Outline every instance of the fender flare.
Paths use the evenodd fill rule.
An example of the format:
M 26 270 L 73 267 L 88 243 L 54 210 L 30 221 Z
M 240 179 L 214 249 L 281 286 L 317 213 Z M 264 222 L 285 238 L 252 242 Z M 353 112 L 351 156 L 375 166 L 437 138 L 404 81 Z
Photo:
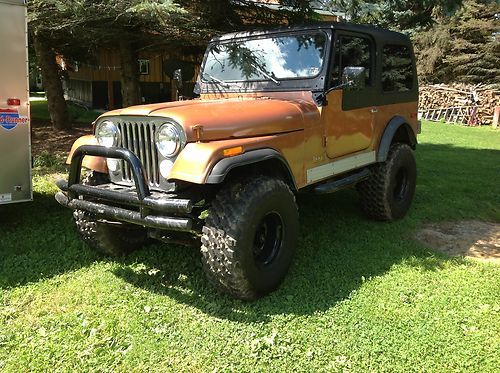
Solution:
M 296 190 L 296 186 L 291 169 L 284 157 L 276 150 L 268 148 L 252 150 L 237 156 L 230 157 L 219 160 L 213 167 L 209 173 L 206 180 L 206 184 L 221 184 L 232 169 L 253 164 L 273 159 L 280 161 L 287 171 L 289 177 L 293 184 Z
M 102 157 L 94 156 L 87 156 L 83 158 L 82 166 L 88 169 L 107 174 L 108 170 L 106 159 Z M 92 135 L 86 135 L 79 138 L 74 142 L 66 160 L 66 164 L 71 164 L 72 157 L 79 147 L 85 145 L 98 145 L 97 139 Z
M 405 119 L 401 116 L 394 116 L 389 122 L 385 129 L 381 139 L 377 155 L 377 162 L 383 162 L 387 159 L 391 143 L 397 131 L 402 127 L 406 130 L 410 143 L 409 145 L 413 148 L 417 145 L 417 141 L 415 133 Z

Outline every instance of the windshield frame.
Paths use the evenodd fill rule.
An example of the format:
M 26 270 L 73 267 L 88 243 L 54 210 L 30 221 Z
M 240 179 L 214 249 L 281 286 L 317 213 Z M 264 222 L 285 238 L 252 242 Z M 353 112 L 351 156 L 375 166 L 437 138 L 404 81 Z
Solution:
M 319 27 L 293 31 L 273 31 L 249 33 L 245 33 L 244 35 L 221 39 L 215 38 L 208 44 L 197 80 L 199 85 L 201 94 L 212 93 L 241 92 L 284 91 L 302 90 L 319 91 L 324 90 L 325 78 L 329 63 L 330 58 L 332 35 L 332 30 Z M 240 80 L 233 80 L 223 81 L 223 85 L 203 78 L 202 75 L 211 50 L 214 45 L 227 44 L 237 42 L 242 42 L 248 40 L 255 40 L 271 38 L 296 36 L 301 35 L 315 34 L 316 33 L 323 33 L 325 36 L 325 48 L 323 62 L 319 72 L 314 77 L 295 77 L 278 79 L 281 84 L 278 85 L 270 79 Z

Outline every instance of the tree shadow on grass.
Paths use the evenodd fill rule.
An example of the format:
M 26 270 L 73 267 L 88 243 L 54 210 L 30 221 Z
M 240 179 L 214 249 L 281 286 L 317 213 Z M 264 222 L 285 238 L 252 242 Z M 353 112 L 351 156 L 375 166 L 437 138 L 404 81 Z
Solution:
M 392 224 L 376 223 L 360 218 L 356 197 L 353 192 L 345 191 L 332 196 L 301 196 L 299 203 L 301 211 L 301 238 L 291 270 L 280 288 L 268 296 L 253 302 L 238 301 L 216 291 L 206 280 L 200 265 L 198 249 L 156 245 L 127 258 L 114 273 L 125 281 L 152 292 L 168 296 L 180 302 L 199 309 L 216 317 L 242 322 L 264 322 L 272 316 L 281 314 L 302 315 L 325 311 L 348 297 L 369 278 L 385 274 L 393 265 L 412 257 L 411 266 L 419 265 L 423 270 L 434 270 L 443 266 L 443 260 L 424 250 L 409 239 L 404 239 L 402 231 L 409 232 L 400 222 Z
M 128 283 L 156 294 L 164 295 L 216 317 L 243 322 L 264 322 L 274 315 L 307 315 L 325 311 L 348 297 L 370 278 L 383 275 L 395 265 L 405 265 L 425 270 L 435 270 L 442 267 L 448 259 L 425 248 L 413 239 L 415 229 L 428 221 L 455 220 L 478 217 L 482 219 L 498 220 L 499 197 L 495 191 L 498 183 L 499 151 L 466 149 L 443 145 L 425 145 L 420 145 L 418 153 L 419 176 L 415 203 L 408 218 L 394 223 L 381 223 L 368 220 L 362 216 L 356 194 L 352 189 L 327 196 L 300 195 L 298 199 L 301 216 L 301 237 L 294 262 L 282 286 L 269 296 L 254 302 L 237 301 L 214 290 L 205 278 L 200 265 L 198 249 L 156 244 L 144 250 L 116 261 L 115 275 Z M 87 266 L 100 258 L 83 246 L 74 229 L 70 211 L 59 206 L 51 194 L 36 194 L 34 203 L 0 206 L 0 288 L 9 288 L 51 277 Z M 450 259 L 459 263 L 461 259 Z
M 255 302 L 237 301 L 215 291 L 205 279 L 201 268 L 197 249 L 156 245 L 125 260 L 115 274 L 127 282 L 150 291 L 171 297 L 180 302 L 199 309 L 216 317 L 243 322 L 264 322 L 274 315 L 284 314 L 301 315 L 325 311 L 351 295 L 368 279 L 386 274 L 394 265 L 407 265 L 423 271 L 432 271 L 441 269 L 447 261 L 461 265 L 469 263 L 460 258 L 450 258 L 424 247 L 413 239 L 416 228 L 429 221 L 460 220 L 464 218 L 497 219 L 498 210 L 493 204 L 498 198 L 494 191 L 498 178 L 499 151 L 458 148 L 448 145 L 435 145 L 425 144 L 419 146 L 418 154 L 419 175 L 416 198 L 410 214 L 404 220 L 391 223 L 374 222 L 363 217 L 355 191 L 349 190 L 326 196 L 300 195 L 298 201 L 301 214 L 301 238 L 294 262 L 288 275 L 283 284 L 276 292 Z M 481 181 L 482 194 L 472 193 L 478 189 L 477 179 Z M 142 263 L 139 268 L 130 265 L 133 263 Z
M 48 278 L 87 266 L 98 258 L 90 251 L 85 249 L 83 244 L 76 234 L 72 220 L 72 212 L 61 207 L 55 200 L 53 194 L 45 194 L 35 193 L 33 202 L 0 206 L 0 288 L 10 288 L 18 286 Z

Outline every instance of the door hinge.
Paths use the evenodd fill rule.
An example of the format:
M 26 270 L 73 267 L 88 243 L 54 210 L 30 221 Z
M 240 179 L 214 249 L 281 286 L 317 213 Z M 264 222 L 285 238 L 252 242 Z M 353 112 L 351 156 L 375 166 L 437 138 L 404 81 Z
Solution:
M 322 143 L 323 143 L 323 147 L 326 147 L 327 145 L 327 137 L 325 136 L 323 136 Z

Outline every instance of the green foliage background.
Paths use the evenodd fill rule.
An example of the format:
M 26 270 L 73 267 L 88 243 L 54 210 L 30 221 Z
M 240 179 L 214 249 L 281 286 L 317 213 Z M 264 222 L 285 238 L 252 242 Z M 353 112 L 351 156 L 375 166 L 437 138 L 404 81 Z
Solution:
M 104 0 L 31 0 L 29 5 L 30 32 L 48 39 L 56 52 L 81 61 L 91 58 L 101 46 L 113 47 L 123 39 L 135 44 L 136 49 L 158 45 L 183 46 L 196 46 L 201 49 L 214 34 L 266 25 L 275 25 L 286 19 L 291 24 L 316 21 L 318 17 L 313 11 L 314 2 L 299 0 L 279 0 L 282 7 L 278 14 L 268 11 L 249 0 L 234 1 L 226 0 L 152 0 L 122 0 L 118 1 Z M 389 0 L 326 0 L 317 2 L 333 10 L 346 12 L 348 21 L 373 24 L 407 33 L 412 37 L 415 43 L 420 79 L 425 82 L 455 82 L 499 84 L 500 71 L 500 0 L 494 0 L 405 0 L 401 1 Z
M 403 32 L 411 36 L 414 41 L 418 62 L 418 70 L 421 81 L 435 83 L 463 82 L 468 83 L 482 83 L 500 86 L 500 15 L 500 0 L 440 0 L 436 1 L 422 0 L 413 1 L 377 0 L 364 1 L 354 0 L 333 0 L 327 2 L 331 8 L 345 11 L 350 19 L 355 22 L 375 24 L 387 28 Z

